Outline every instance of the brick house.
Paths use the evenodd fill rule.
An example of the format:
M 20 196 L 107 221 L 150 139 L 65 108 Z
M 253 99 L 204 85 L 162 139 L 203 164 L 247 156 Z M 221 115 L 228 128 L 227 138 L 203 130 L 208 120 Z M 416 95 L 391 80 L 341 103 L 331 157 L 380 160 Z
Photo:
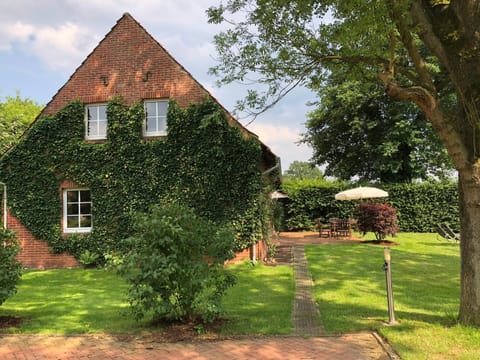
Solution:
M 71 101 L 78 100 L 85 106 L 85 132 L 83 141 L 90 144 L 102 144 L 107 139 L 107 102 L 120 96 L 126 104 L 144 102 L 145 116 L 142 133 L 144 138 L 153 141 L 167 137 L 166 118 L 169 101 L 173 99 L 181 107 L 186 107 L 193 103 L 199 103 L 207 97 L 221 107 L 205 88 L 191 76 L 130 14 L 125 13 L 111 30 L 76 70 L 65 84 L 45 107 L 37 119 L 47 116 L 54 116 Z M 61 220 L 60 228 L 64 235 L 90 232 L 95 221 L 92 217 L 90 190 L 67 177 L 60 180 L 57 200 L 62 210 L 58 216 Z M 33 235 L 29 228 L 34 225 L 25 224 L 12 214 L 8 213 L 7 228 L 15 230 L 23 248 L 19 258 L 26 268 L 53 268 L 79 266 L 76 258 L 67 253 L 52 253 L 49 244 L 44 240 Z M 261 171 L 271 173 L 269 170 L 279 166 L 279 159 L 260 141 L 261 151 Z M 226 115 L 230 126 L 238 128 L 244 137 L 258 139 L 256 135 L 247 130 L 222 108 Z M 255 253 L 257 258 L 265 257 L 265 244 L 260 244 L 254 249 L 247 249 L 241 256 L 248 257 Z M 8 207 L 15 206 L 15 199 L 9 196 Z M 23 136 L 30 137 L 30 130 Z M 0 181 L 4 181 L 1 173 Z

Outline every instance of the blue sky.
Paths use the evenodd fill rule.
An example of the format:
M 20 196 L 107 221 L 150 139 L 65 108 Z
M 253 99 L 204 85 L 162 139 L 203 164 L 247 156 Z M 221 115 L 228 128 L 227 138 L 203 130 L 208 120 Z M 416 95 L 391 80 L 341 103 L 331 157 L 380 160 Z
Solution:
M 208 68 L 215 65 L 213 36 L 221 30 L 221 26 L 208 24 L 205 11 L 209 6 L 217 5 L 220 0 L 79 0 L 1 0 L 0 5 L 0 97 L 13 96 L 19 90 L 21 97 L 27 97 L 45 105 L 124 13 L 129 12 L 157 40 L 201 83 L 231 112 L 236 102 L 248 88 L 238 85 L 215 87 L 215 77 L 207 74 Z M 282 166 L 285 171 L 293 160 L 308 161 L 313 153 L 306 145 L 299 146 L 297 142 L 304 131 L 305 115 L 308 110 L 306 103 L 315 99 L 307 90 L 299 89 L 267 112 L 259 116 L 248 128 L 252 131 L 282 159 Z M 244 125 L 252 119 L 239 119 Z

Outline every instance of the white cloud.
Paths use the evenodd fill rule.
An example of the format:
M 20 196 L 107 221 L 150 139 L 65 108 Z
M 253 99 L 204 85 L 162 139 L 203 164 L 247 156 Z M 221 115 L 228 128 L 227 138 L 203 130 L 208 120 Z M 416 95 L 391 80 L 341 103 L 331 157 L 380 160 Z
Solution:
M 70 71 L 83 60 L 98 42 L 99 38 L 87 30 L 76 24 L 68 22 L 57 27 L 49 26 L 36 26 L 31 24 L 18 21 L 6 27 L 6 33 L 10 41 L 10 49 L 15 43 L 26 52 L 36 56 L 48 67 L 53 70 Z
M 288 141 L 292 142 L 296 142 L 300 140 L 300 134 L 298 130 L 294 129 L 284 126 L 280 126 L 277 124 L 262 124 L 253 122 L 249 127 L 249 129 L 258 135 L 261 141 L 268 143 L 275 143 Z
M 163 1 L 153 0 L 81 0 L 43 0 L 41 7 L 29 6 L 23 2 L 3 0 L 0 4 L 0 51 L 9 51 L 20 48 L 23 52 L 34 55 L 50 69 L 69 73 L 74 70 L 125 12 L 129 12 L 158 40 L 182 60 L 189 58 L 193 52 L 196 58 L 195 66 L 200 69 L 204 61 L 212 61 L 210 56 L 213 52 L 212 38 L 219 30 L 218 26 L 208 24 L 205 12 L 208 7 L 217 4 L 214 0 L 198 0 L 194 2 L 190 0 Z M 204 73 L 209 69 L 205 66 Z
M 299 129 L 277 124 L 265 123 L 257 123 L 253 122 L 248 128 L 253 132 L 258 135 L 260 140 L 268 146 L 269 146 L 274 153 L 281 158 L 283 170 L 287 169 L 292 162 L 296 160 L 303 161 L 308 161 L 312 155 L 312 150 L 307 145 L 299 143 L 301 136 L 301 132 Z
M 237 101 L 245 96 L 247 87 L 233 84 L 219 88 L 213 85 L 216 79 L 206 74 L 208 69 L 215 65 L 214 56 L 213 36 L 226 27 L 208 24 L 205 12 L 208 7 L 218 5 L 221 0 L 101 0 L 41 0 L 39 7 L 32 1 L 0 0 L 0 57 L 5 61 L 0 73 L 2 94 L 14 94 L 16 88 L 36 99 L 48 98 L 62 85 L 124 13 L 128 12 L 156 39 L 201 83 L 231 112 Z M 305 121 L 306 103 L 313 96 L 309 92 L 301 90 L 291 93 L 276 106 L 260 116 L 248 128 L 259 135 L 262 141 L 281 157 L 285 169 L 292 160 L 308 160 L 311 155 L 310 149 L 304 145 L 297 145 Z M 252 119 L 239 119 L 244 124 Z M 54 89 L 48 96 L 48 89 Z

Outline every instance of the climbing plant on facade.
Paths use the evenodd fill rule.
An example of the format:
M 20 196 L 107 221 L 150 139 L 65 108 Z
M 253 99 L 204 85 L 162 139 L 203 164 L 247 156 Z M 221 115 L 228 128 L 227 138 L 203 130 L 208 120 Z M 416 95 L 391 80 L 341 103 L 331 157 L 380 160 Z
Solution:
M 258 199 L 263 187 L 260 167 L 261 159 L 261 145 L 255 138 L 245 136 L 238 128 L 230 125 L 223 109 L 210 99 L 183 109 L 170 100 L 168 115 L 168 137 L 148 139 L 141 136 L 144 116 L 143 103 L 128 106 L 119 99 L 114 99 L 107 104 L 108 125 L 107 140 L 100 142 L 85 142 L 84 105 L 80 102 L 71 102 L 55 115 L 39 118 L 16 147 L 3 156 L 0 162 L 0 177 L 8 185 L 10 210 L 35 237 L 47 241 L 55 252 L 66 251 L 78 257 L 87 250 L 91 253 L 102 254 L 119 248 L 120 240 L 132 234 L 132 216 L 138 212 L 145 212 L 154 204 L 170 199 L 180 202 L 194 209 L 198 215 L 217 223 L 235 225 L 233 221 L 261 210 Z M 60 185 L 66 179 L 91 190 L 93 225 L 91 233 L 63 236 L 61 226 L 62 207 Z M 262 224 L 252 227 L 247 242 L 244 235 L 238 238 L 238 247 L 244 248 L 261 237 L 262 228 Z

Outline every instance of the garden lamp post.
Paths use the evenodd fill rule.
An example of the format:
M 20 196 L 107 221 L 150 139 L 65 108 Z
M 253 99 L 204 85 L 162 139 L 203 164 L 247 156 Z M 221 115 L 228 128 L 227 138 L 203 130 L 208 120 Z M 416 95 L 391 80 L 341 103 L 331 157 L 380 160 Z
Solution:
M 393 289 L 392 287 L 391 266 L 391 256 L 389 247 L 384 247 L 384 268 L 386 276 L 386 281 L 387 297 L 389 317 L 388 325 L 394 325 L 398 323 L 395 319 L 394 308 Z

